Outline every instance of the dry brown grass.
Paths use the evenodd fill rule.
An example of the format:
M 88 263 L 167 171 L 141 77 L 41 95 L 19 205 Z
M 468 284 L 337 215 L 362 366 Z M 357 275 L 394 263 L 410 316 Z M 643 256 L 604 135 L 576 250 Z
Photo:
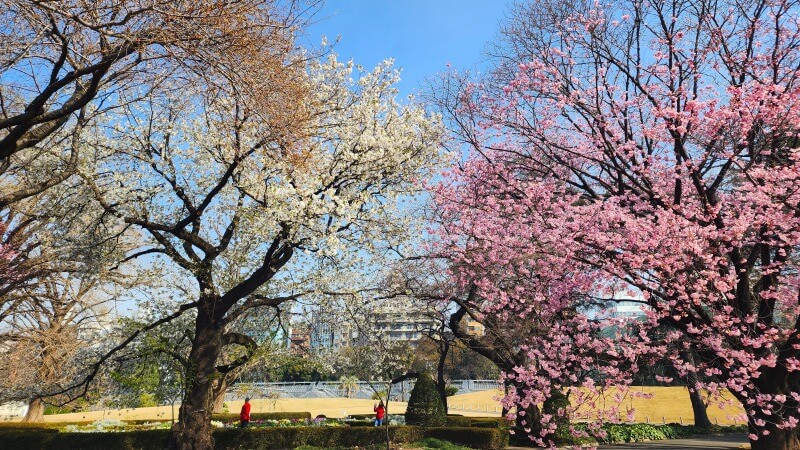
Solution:
M 333 418 L 338 418 L 353 414 L 372 414 L 375 401 L 363 399 L 329 398 L 320 398 L 304 399 L 291 398 L 278 400 L 260 399 L 252 399 L 252 412 L 308 411 L 314 416 L 321 414 Z M 58 422 L 91 421 L 105 419 L 132 420 L 169 420 L 172 414 L 169 406 L 130 409 L 112 410 L 62 414 L 45 416 L 45 422 Z M 401 414 L 405 412 L 406 402 L 389 402 L 389 409 L 391 414 Z M 238 412 L 242 405 L 242 401 L 227 402 L 230 412 Z M 470 412 L 463 415 L 477 416 L 486 415 L 486 413 Z M 177 417 L 178 407 L 176 404 L 175 411 Z
M 635 411 L 635 422 L 663 423 L 676 423 L 693 424 L 693 415 L 688 390 L 684 387 L 634 387 L 637 391 L 652 394 L 652 398 L 646 399 L 628 395 L 619 409 L 624 410 L 632 407 Z M 501 391 L 484 391 L 451 397 L 449 404 L 452 412 L 462 414 L 459 409 L 462 405 L 466 408 L 492 411 L 495 407 L 499 408 L 499 402 L 493 399 L 501 395 Z M 711 422 L 723 425 L 742 424 L 741 420 L 734 421 L 733 417 L 743 413 L 741 406 L 737 403 L 724 409 L 720 409 L 716 404 L 709 405 L 708 412 Z
M 620 409 L 632 406 L 635 410 L 635 421 L 656 423 L 671 422 L 689 424 L 694 423 L 687 388 L 679 387 L 644 387 L 635 389 L 651 394 L 653 398 L 647 399 L 628 396 Z M 363 399 L 329 398 L 299 399 L 291 398 L 278 400 L 260 399 L 252 399 L 252 412 L 295 411 L 308 411 L 314 416 L 322 414 L 328 417 L 343 417 L 350 414 L 371 414 L 374 401 Z M 45 421 L 50 422 L 91 421 L 106 418 L 124 420 L 167 420 L 171 418 L 170 406 L 100 411 L 52 415 L 45 416 Z M 500 403 L 494 399 L 501 395 L 500 391 L 484 391 L 458 395 L 449 398 L 450 413 L 468 416 L 500 416 Z M 711 405 L 708 410 L 711 421 L 721 425 L 734 423 L 732 417 L 741 413 L 741 407 L 737 405 L 722 410 L 715 405 Z M 389 405 L 390 413 L 401 414 L 405 412 L 406 403 L 392 401 Z M 230 412 L 237 412 L 241 407 L 242 401 L 228 402 Z

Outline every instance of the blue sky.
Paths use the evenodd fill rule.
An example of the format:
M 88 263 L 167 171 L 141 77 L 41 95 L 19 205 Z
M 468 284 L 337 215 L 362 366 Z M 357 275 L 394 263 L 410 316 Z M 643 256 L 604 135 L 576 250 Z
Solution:
M 334 49 L 342 60 L 352 59 L 369 70 L 383 60 L 390 57 L 394 58 L 396 67 L 402 68 L 400 88 L 401 97 L 413 93 L 426 78 L 445 70 L 448 63 L 457 69 L 476 68 L 484 58 L 482 52 L 487 42 L 493 40 L 507 8 L 505 0 L 328 0 L 314 18 L 318 21 L 307 30 L 308 44 L 317 46 L 324 34 L 331 43 L 340 35 L 341 39 Z

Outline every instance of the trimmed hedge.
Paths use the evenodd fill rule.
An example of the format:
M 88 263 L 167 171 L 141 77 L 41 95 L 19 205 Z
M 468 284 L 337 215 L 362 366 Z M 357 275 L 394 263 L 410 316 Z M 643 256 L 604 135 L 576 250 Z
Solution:
M 303 445 L 326 448 L 339 447 L 368 446 L 385 442 L 385 428 L 379 427 L 287 427 L 283 428 L 240 430 L 236 429 L 217 430 L 214 434 L 217 449 L 233 450 L 243 449 L 264 450 L 294 448 Z M 425 437 L 424 430 L 414 427 L 389 427 L 389 434 L 394 442 L 411 442 L 419 440 Z
M 267 413 L 251 413 L 250 417 L 251 421 L 256 420 L 279 420 L 286 419 L 309 420 L 312 418 L 310 412 L 271 412 Z M 221 413 L 212 415 L 212 420 L 225 422 L 226 421 L 239 421 L 239 413 Z
M 684 438 L 701 435 L 735 433 L 747 433 L 746 426 L 742 425 L 736 426 L 713 426 L 709 428 L 696 427 L 691 425 L 670 424 L 660 425 L 636 423 L 638 424 L 603 424 L 602 429 L 607 433 L 604 438 L 596 440 L 599 444 L 614 444 Z M 558 444 L 569 445 L 589 443 L 590 444 L 595 442 L 595 438 L 576 438 L 570 436 L 561 438 Z M 586 430 L 586 424 L 574 424 L 575 428 L 579 430 Z
M 353 427 L 366 427 L 370 426 L 375 427 L 374 420 L 359 420 L 357 421 L 352 421 L 346 422 L 346 426 Z
M 472 448 L 492 450 L 497 449 L 502 449 L 508 446 L 509 440 L 509 434 L 506 430 L 481 428 L 462 428 L 449 427 L 445 428 L 425 428 L 425 437 L 430 437 L 447 441 Z
M 19 450 L 64 449 L 87 450 L 105 450 L 109 449 L 122 450 L 149 450 L 166 448 L 169 434 L 169 430 L 156 430 L 121 432 L 117 433 L 110 432 L 104 433 L 60 433 L 49 429 L 44 428 L 37 430 L 30 429 L 24 430 L 0 430 L 0 449 Z
M 471 427 L 486 428 L 496 428 L 505 430 L 509 429 L 511 423 L 504 417 L 472 417 Z
M 0 432 L 7 430 L 35 430 L 52 431 L 57 432 L 59 428 L 65 427 L 69 423 L 58 423 L 40 422 L 36 423 L 20 422 L 0 422 Z M 85 424 L 92 423 L 90 422 L 85 422 Z
M 240 430 L 236 429 L 215 430 L 214 436 L 219 450 L 247 449 L 262 450 L 289 448 L 305 445 L 325 448 L 373 445 L 381 444 L 385 438 L 385 430 L 381 428 L 309 427 L 289 427 L 281 428 Z M 0 432 L 0 449 L 18 449 L 22 450 L 48 448 L 63 448 L 93 450 L 112 448 L 124 450 L 139 450 L 165 448 L 170 433 L 166 430 L 155 430 L 118 433 L 59 433 L 55 432 L 43 433 L 30 430 Z M 390 427 L 390 435 L 393 441 L 400 443 L 417 441 L 426 437 L 432 437 L 482 449 L 502 449 L 507 443 L 507 435 L 502 434 L 497 430 L 485 430 L 442 428 Z
M 472 418 L 468 417 L 460 416 L 446 416 L 446 427 L 472 427 Z
M 602 428 L 608 433 L 601 443 L 640 442 L 644 440 L 659 440 L 684 438 L 693 436 L 723 433 L 742 433 L 746 432 L 746 426 L 742 425 L 738 426 L 713 426 L 709 428 L 697 427 L 690 425 L 682 425 L 673 423 L 664 425 L 644 424 L 639 423 L 637 424 L 605 424 Z
M 488 428 L 509 429 L 509 421 L 503 417 L 467 417 L 459 415 L 448 415 L 446 421 L 446 427 L 465 427 Z
M 325 448 L 379 445 L 384 442 L 386 429 L 382 427 L 277 427 L 262 429 L 243 429 L 231 428 L 214 430 L 214 437 L 217 450 L 268 450 L 292 448 L 305 445 Z M 165 449 L 169 438 L 169 430 L 154 430 L 113 433 L 60 433 L 53 430 L 9 429 L 0 431 L 0 449 L 35 450 L 46 448 L 67 448 L 77 450 L 103 450 L 108 449 L 133 450 Z M 501 430 L 469 428 L 427 428 L 404 426 L 388 428 L 392 441 L 398 443 L 410 443 L 429 437 L 440 439 L 479 449 L 502 449 L 508 444 L 508 434 Z
M 60 429 L 70 425 L 89 425 L 98 421 L 91 421 L 83 420 L 81 421 L 57 422 L 0 422 L 0 430 L 11 429 Z M 123 422 L 127 425 L 141 425 L 146 423 L 167 422 L 171 422 L 171 420 L 158 419 L 156 420 L 120 420 Z M 119 419 L 110 418 L 109 420 L 119 420 Z

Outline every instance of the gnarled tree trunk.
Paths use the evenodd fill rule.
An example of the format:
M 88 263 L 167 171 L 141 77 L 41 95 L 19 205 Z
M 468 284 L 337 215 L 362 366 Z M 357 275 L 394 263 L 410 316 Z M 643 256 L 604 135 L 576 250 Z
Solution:
M 800 438 L 796 430 L 784 430 L 778 429 L 773 426 L 768 426 L 769 435 L 760 435 L 757 440 L 750 440 L 752 450 L 800 450 Z M 750 433 L 756 433 L 756 430 L 750 427 Z
M 223 330 L 218 326 L 213 316 L 213 300 L 202 301 L 198 309 L 198 316 L 196 322 L 195 334 L 189 358 L 189 366 L 187 376 L 187 388 L 179 413 L 180 421 L 173 426 L 171 440 L 171 447 L 178 450 L 211 450 L 215 447 L 212 435 L 211 417 L 213 409 L 213 383 L 217 376 L 216 362 L 221 350 Z
M 757 436 L 756 440 L 750 439 L 751 450 L 800 450 L 800 428 L 788 430 L 778 428 L 775 413 L 766 413 L 765 408 L 758 406 L 752 409 L 748 408 L 748 400 L 759 394 L 778 395 L 784 395 L 788 397 L 782 406 L 787 409 L 779 413 L 779 415 L 796 411 L 799 405 L 789 394 L 797 390 L 798 378 L 796 374 L 789 374 L 784 366 L 778 365 L 773 368 L 763 370 L 760 377 L 755 381 L 755 389 L 748 392 L 732 392 L 744 406 L 749 415 L 748 428 L 749 434 Z M 761 421 L 765 422 L 763 426 L 758 427 L 754 424 Z

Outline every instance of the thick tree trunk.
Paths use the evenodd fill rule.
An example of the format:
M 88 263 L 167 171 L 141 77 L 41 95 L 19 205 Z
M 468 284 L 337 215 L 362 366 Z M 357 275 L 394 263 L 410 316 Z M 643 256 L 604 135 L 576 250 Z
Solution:
M 748 413 L 754 415 L 749 417 L 748 428 L 749 435 L 757 436 L 756 440 L 750 440 L 752 450 L 800 450 L 800 429 L 788 430 L 779 429 L 776 425 L 776 418 L 774 414 L 764 414 L 764 408 L 755 404 Z M 759 394 L 780 395 L 785 395 L 792 399 L 788 394 L 797 390 L 798 381 L 797 376 L 788 374 L 785 367 L 780 364 L 771 369 L 764 370 L 755 384 L 754 390 L 743 393 L 732 392 L 743 405 L 748 405 L 747 401 Z M 798 403 L 790 399 L 785 405 L 789 411 L 796 410 Z M 754 422 L 764 421 L 764 426 L 757 427 Z
M 518 406 L 515 422 L 512 428 L 514 432 L 512 439 L 513 442 L 530 444 L 529 436 L 534 436 L 539 437 L 542 414 L 541 410 L 537 405 L 533 404 L 523 410 Z M 514 381 L 510 381 L 508 387 L 517 391 L 519 396 L 524 396 L 524 390 L 527 386 L 523 383 L 518 383 Z
M 570 420 L 566 413 L 570 405 L 570 403 L 566 395 L 559 389 L 551 389 L 551 395 L 544 403 L 542 407 L 544 413 L 552 416 L 557 426 L 556 435 L 564 435 L 569 434 Z M 552 436 L 547 437 L 552 438 Z
M 199 307 L 196 323 L 195 336 L 189 358 L 190 363 L 187 375 L 187 389 L 179 413 L 179 421 L 173 426 L 171 448 L 178 450 L 212 450 L 214 446 L 211 421 L 214 400 L 212 392 L 214 380 L 217 376 L 216 363 L 222 347 L 222 330 L 218 328 L 211 317 L 211 304 L 208 308 Z
M 701 394 L 697 388 L 692 388 L 690 384 L 689 392 L 693 413 L 695 426 L 705 428 L 710 428 L 712 425 L 707 413 L 707 407 L 702 398 Z
M 39 398 L 35 398 L 30 401 L 28 406 L 28 410 L 25 416 L 22 421 L 25 422 L 42 422 L 45 408 L 44 402 Z
M 798 436 L 797 430 L 781 430 L 773 427 L 768 427 L 769 431 L 769 434 L 765 436 L 763 435 L 759 436 L 757 440 L 750 440 L 752 450 L 800 450 L 800 439 Z M 751 433 L 755 433 L 757 431 L 750 429 Z
M 693 412 L 695 426 L 705 428 L 710 428 L 712 424 L 709 419 L 707 413 L 707 407 L 701 396 L 698 383 L 699 381 L 696 373 L 690 371 L 685 378 L 685 381 L 689 390 L 690 400 Z M 682 354 L 689 364 L 696 367 L 694 352 L 689 351 Z

